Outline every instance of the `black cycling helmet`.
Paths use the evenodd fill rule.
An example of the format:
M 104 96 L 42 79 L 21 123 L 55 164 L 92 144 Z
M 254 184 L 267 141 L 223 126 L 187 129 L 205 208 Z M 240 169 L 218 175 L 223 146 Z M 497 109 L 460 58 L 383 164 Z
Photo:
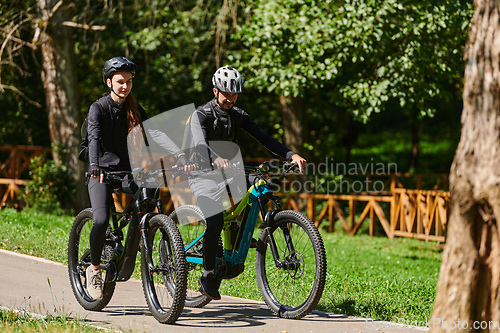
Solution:
M 130 71 L 134 77 L 137 66 L 133 62 L 128 59 L 124 57 L 113 57 L 105 62 L 103 69 L 103 74 L 104 82 L 105 84 L 107 79 L 112 77 L 116 72 L 121 71 Z
M 244 82 L 242 77 L 240 73 L 234 68 L 230 66 L 223 66 L 217 70 L 214 74 L 212 78 L 212 83 L 214 88 L 216 88 L 221 91 L 225 92 L 236 93 L 244 93 Z

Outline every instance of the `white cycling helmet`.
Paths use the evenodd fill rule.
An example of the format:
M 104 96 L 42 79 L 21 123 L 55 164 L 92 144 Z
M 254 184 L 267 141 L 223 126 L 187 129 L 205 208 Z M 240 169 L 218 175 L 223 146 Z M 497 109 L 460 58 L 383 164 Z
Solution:
M 237 70 L 230 66 L 223 66 L 216 71 L 213 76 L 212 79 L 213 86 L 221 91 L 225 92 L 236 93 L 244 93 L 244 83 L 243 79 L 241 75 Z

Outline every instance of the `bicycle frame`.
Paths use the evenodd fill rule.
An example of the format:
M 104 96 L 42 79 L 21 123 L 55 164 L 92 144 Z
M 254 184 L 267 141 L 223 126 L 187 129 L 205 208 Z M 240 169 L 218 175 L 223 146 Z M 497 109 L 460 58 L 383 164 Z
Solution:
M 146 205 L 153 204 L 157 207 L 158 211 L 161 211 L 162 203 L 160 199 L 151 198 L 147 192 L 147 189 L 140 187 L 126 207 L 122 212 L 117 212 L 113 202 L 112 209 L 113 229 L 110 236 L 111 239 L 105 241 L 112 242 L 115 247 L 110 267 L 109 266 L 106 273 L 111 273 L 107 279 L 109 281 L 127 281 L 131 276 L 135 268 L 135 264 L 141 237 L 146 245 L 148 255 L 151 260 L 151 250 L 148 245 L 147 232 L 149 219 L 157 213 L 146 212 Z M 123 239 L 123 229 L 128 225 L 127 236 L 125 240 L 125 246 L 120 246 Z M 150 267 L 152 271 L 155 268 Z
M 162 203 L 160 199 L 150 195 L 149 188 L 140 186 L 123 211 L 124 212 L 116 212 L 116 208 L 112 200 L 111 213 L 113 224 L 113 229 L 106 239 L 107 244 L 114 247 L 113 255 L 110 266 L 105 268 L 107 272 L 106 277 L 106 281 L 127 281 L 131 276 L 135 268 L 135 264 L 141 237 L 144 242 L 149 261 L 151 263 L 151 254 L 152 252 L 149 246 L 147 231 L 149 227 L 149 219 L 158 213 L 151 212 L 155 209 L 148 209 L 153 205 L 157 208 L 158 212 L 162 212 Z M 133 174 L 130 172 L 116 171 L 118 172 L 108 172 L 106 176 L 112 181 L 123 181 L 119 176 L 123 176 Z M 155 171 L 161 173 L 165 177 L 164 172 L 176 172 L 171 176 L 174 177 L 177 173 L 182 174 L 182 169 L 175 168 L 169 169 L 162 169 Z M 122 230 L 129 225 L 124 247 L 121 244 L 124 239 Z M 151 272 L 155 272 L 156 268 L 152 267 L 151 264 L 149 268 Z
M 279 198 L 273 195 L 269 189 L 265 180 L 260 179 L 257 183 L 251 186 L 244 197 L 232 211 L 224 212 L 224 225 L 223 229 L 224 237 L 224 254 L 222 258 L 225 265 L 235 267 L 234 271 L 223 278 L 232 278 L 240 274 L 243 270 L 243 266 L 246 259 L 259 214 L 259 211 L 264 218 L 263 227 L 267 229 L 274 227 L 274 215 L 278 212 L 282 210 Z M 270 246 L 275 262 L 278 267 L 282 267 L 272 234 L 268 233 L 270 240 Z M 184 248 L 186 253 L 204 237 L 204 232 Z M 199 264 L 203 264 L 203 259 L 199 257 L 191 256 L 186 255 L 187 262 Z M 236 222 L 238 226 L 238 232 L 236 238 L 233 243 L 231 235 L 231 225 Z M 266 212 L 265 205 L 271 199 L 277 208 Z M 236 218 L 242 214 L 242 218 L 240 222 Z M 287 242 L 289 247 L 293 247 L 292 242 Z

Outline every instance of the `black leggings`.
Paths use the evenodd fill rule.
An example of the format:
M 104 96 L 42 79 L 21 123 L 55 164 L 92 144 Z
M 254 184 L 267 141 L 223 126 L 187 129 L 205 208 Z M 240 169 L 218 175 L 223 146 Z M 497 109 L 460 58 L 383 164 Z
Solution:
M 215 267 L 215 263 L 219 240 L 223 227 L 224 223 L 223 212 L 222 214 L 223 209 L 220 209 L 221 212 L 210 217 L 206 218 L 207 225 L 204 237 L 203 246 L 203 265 L 205 270 L 213 270 Z M 221 200 L 217 201 L 205 196 L 199 196 L 197 199 L 198 204 L 203 212 L 205 207 L 211 207 L 212 210 L 214 206 L 222 205 L 220 201 Z
M 100 183 L 98 179 L 89 178 L 88 188 L 93 214 L 93 225 L 90 236 L 91 263 L 96 266 L 100 265 L 101 255 L 105 242 L 107 228 L 109 224 L 111 204 L 113 199 L 112 196 L 113 185 L 106 183 Z
M 224 211 L 220 198 L 216 197 L 210 197 L 203 195 L 198 195 L 196 199 L 199 206 L 203 212 L 210 211 L 220 211 L 220 213 L 214 215 L 206 218 L 207 227 L 206 228 L 203 244 L 204 270 L 213 270 L 215 267 L 215 262 L 219 243 L 219 239 L 224 225 L 224 216 L 222 212 Z M 255 174 L 247 174 L 246 177 L 247 188 L 254 184 Z

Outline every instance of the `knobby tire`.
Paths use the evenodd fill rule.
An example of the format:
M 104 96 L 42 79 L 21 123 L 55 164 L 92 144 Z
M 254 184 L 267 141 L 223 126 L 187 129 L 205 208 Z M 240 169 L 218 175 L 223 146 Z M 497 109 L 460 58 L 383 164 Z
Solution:
M 312 311 L 318 303 L 323 293 L 326 275 L 326 257 L 323 242 L 319 232 L 310 219 L 297 211 L 282 211 L 274 216 L 275 227 L 270 229 L 275 239 L 279 255 L 281 261 L 287 258 L 299 264 L 297 269 L 277 269 L 269 245 L 267 234 L 265 229 L 261 232 L 256 253 L 256 260 L 255 264 L 258 286 L 264 300 L 271 310 L 281 318 L 298 319 L 303 317 Z M 286 245 L 283 231 L 280 227 L 287 227 L 290 232 L 291 237 L 296 253 L 290 253 Z
M 93 223 L 93 218 L 92 209 L 88 208 L 79 213 L 76 217 L 74 221 L 70 232 L 68 244 L 68 271 L 70 283 L 74 294 L 78 302 L 84 309 L 92 311 L 98 311 L 103 309 L 110 302 L 117 282 L 104 282 L 103 291 L 103 298 L 100 300 L 95 300 L 88 294 L 86 286 L 86 275 L 85 270 L 90 264 L 90 245 L 89 243 L 90 233 Z M 105 244 L 101 258 L 101 263 L 103 267 L 111 260 L 113 249 L 109 244 Z M 103 278 L 106 281 L 105 275 Z
M 170 324 L 176 321 L 181 314 L 185 304 L 186 288 L 186 264 L 183 243 L 179 232 L 172 220 L 165 215 L 155 215 L 149 221 L 149 226 L 147 230 L 149 246 L 152 250 L 153 263 L 148 263 L 148 258 L 145 245 L 141 240 L 141 270 L 143 289 L 148 306 L 155 319 L 162 323 Z M 150 267 L 150 264 L 159 271 L 150 271 Z
M 186 246 L 196 239 L 206 228 L 206 223 L 202 211 L 198 206 L 190 205 L 185 205 L 174 210 L 169 216 L 177 225 L 183 240 L 184 246 Z M 200 308 L 208 304 L 211 300 L 198 290 L 198 281 L 204 270 L 203 265 L 187 262 L 187 291 L 185 303 L 185 307 Z M 186 252 L 186 256 L 192 256 L 203 257 L 202 252 L 202 239 L 201 241 Z

